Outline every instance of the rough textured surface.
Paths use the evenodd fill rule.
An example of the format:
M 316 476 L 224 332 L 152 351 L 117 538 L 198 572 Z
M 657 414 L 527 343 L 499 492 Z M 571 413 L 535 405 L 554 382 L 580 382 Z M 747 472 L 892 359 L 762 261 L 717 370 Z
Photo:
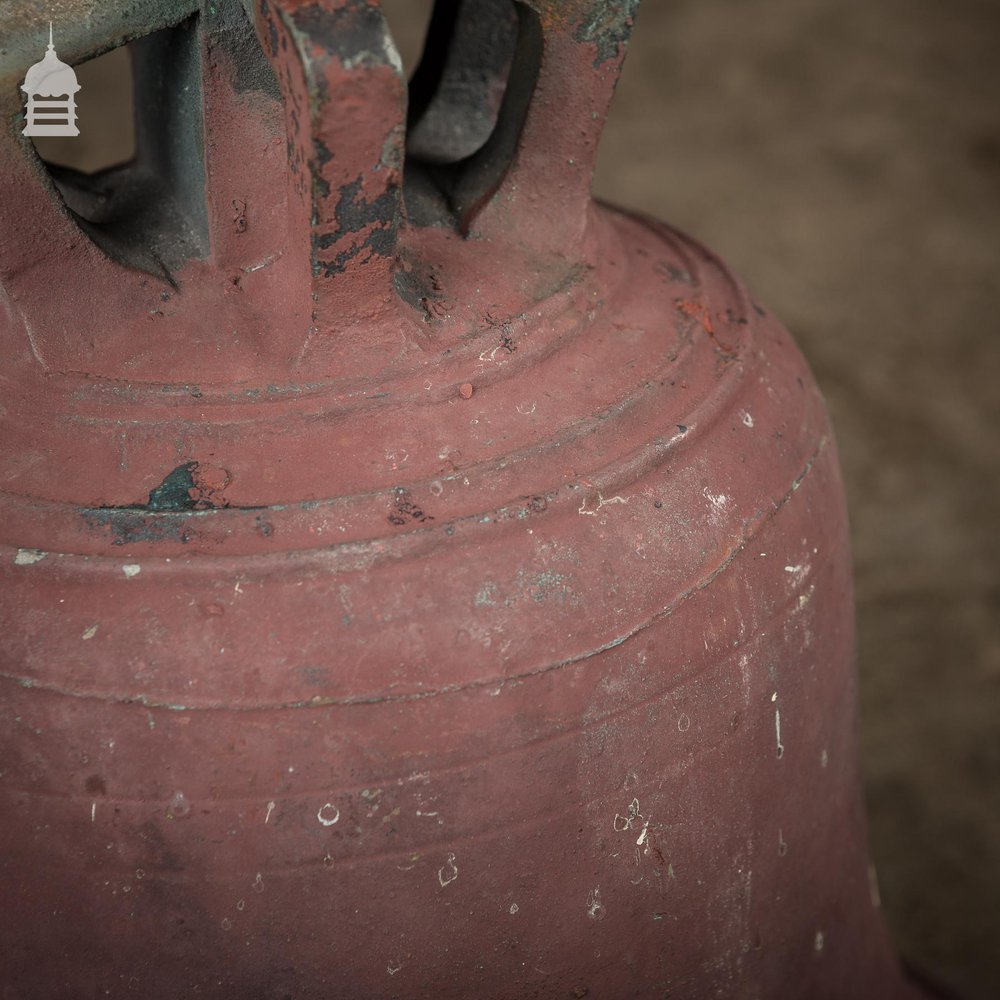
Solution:
M 982 887 L 996 807 L 981 795 L 995 766 L 989 700 L 954 683 L 943 699 L 939 662 L 961 677 L 995 667 L 995 606 L 995 554 L 987 507 L 996 466 L 983 459 L 990 442 L 979 423 L 996 363 L 995 343 L 958 328 L 956 315 L 984 313 L 992 293 L 989 232 L 996 222 L 971 199 L 962 223 L 963 192 L 942 184 L 966 158 L 982 167 L 960 173 L 978 194 L 989 195 L 985 171 L 995 167 L 996 138 L 979 125 L 988 115 L 975 99 L 982 72 L 973 5 L 964 5 L 971 27 L 928 7 L 917 26 L 899 4 L 845 14 L 828 4 L 750 3 L 738 10 L 712 3 L 647 4 L 612 126 L 598 189 L 676 220 L 725 249 L 798 331 L 833 403 L 847 459 L 861 572 L 862 648 L 867 664 L 869 778 L 888 775 L 872 797 L 884 895 L 908 952 L 932 967 L 944 964 L 972 990 L 990 996 L 990 926 Z M 861 241 L 901 287 L 926 288 L 931 271 L 958 276 L 953 247 L 972 247 L 979 238 L 983 252 L 957 259 L 969 267 L 935 299 L 942 314 L 909 308 L 872 278 L 882 272 L 856 251 Z M 982 392 L 972 394 L 933 357 L 914 357 L 899 344 L 916 342 L 950 360 L 953 346 L 979 352 Z M 941 427 L 963 430 L 969 448 L 955 455 L 953 434 L 920 461 L 949 475 L 916 477 L 907 446 Z M 145 541 L 151 525 L 132 509 L 94 514 L 120 543 Z M 942 204 L 917 222 L 905 194 L 933 190 Z M 959 524 L 947 506 L 934 500 L 976 483 L 960 503 L 973 514 Z M 406 523 L 427 513 L 411 499 L 399 496 L 391 514 Z M 971 89 L 957 125 L 949 102 L 965 81 Z M 837 288 L 841 279 L 859 292 L 849 316 Z M 547 577 L 528 584 L 528 593 L 542 595 L 565 582 Z M 905 385 L 922 384 L 920 371 L 927 372 L 927 398 L 907 397 Z M 224 469 L 203 479 L 209 494 L 228 480 Z M 194 470 L 182 468 L 183 492 L 193 503 Z M 921 249 L 915 263 L 897 237 L 901 230 Z M 180 543 L 178 525 L 165 518 L 154 524 Z M 22 567 L 43 561 L 26 549 L 16 555 Z M 907 155 L 891 162 L 884 153 L 890 140 Z M 911 593 L 898 587 L 908 572 L 921 581 Z M 938 71 L 931 88 L 924 78 L 928 54 Z M 703 56 L 708 50 L 724 54 L 725 72 Z M 969 142 L 939 143 L 951 127 Z M 191 807 L 179 800 L 171 815 L 182 819 Z M 861 353 L 873 359 L 865 372 L 854 369 Z M 221 615 L 223 604 L 207 603 L 208 619 Z M 926 552 L 927 524 L 934 526 L 934 549 Z M 98 635 L 91 624 L 80 633 L 86 642 Z M 677 97 L 665 100 L 665 74 Z M 597 897 L 587 906 L 603 915 L 604 905 Z
M 849 494 L 858 595 L 864 762 L 873 844 L 886 912 L 900 950 L 913 961 L 941 972 L 967 996 L 988 1000 L 1000 994 L 1000 610 L 1000 439 L 1000 344 L 995 319 L 1000 298 L 1000 140 L 996 96 L 1000 91 L 996 46 L 1000 23 L 996 4 L 977 1 L 892 0 L 847 4 L 824 0 L 675 0 L 644 5 L 602 146 L 597 192 L 675 221 L 721 251 L 789 325 L 810 361 L 831 406 Z

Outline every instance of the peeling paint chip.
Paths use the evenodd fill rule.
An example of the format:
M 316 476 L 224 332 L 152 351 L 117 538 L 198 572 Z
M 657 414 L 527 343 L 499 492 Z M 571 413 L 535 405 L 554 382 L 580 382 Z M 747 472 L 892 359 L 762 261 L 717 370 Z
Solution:
M 122 566 L 122 571 L 127 578 L 131 578 L 137 576 L 141 571 L 141 566 L 138 564 L 126 564 Z
M 587 916 L 594 921 L 598 921 L 603 920 L 606 914 L 605 909 L 600 900 L 600 890 L 598 886 L 588 894 L 587 905 Z
M 43 551 L 32 549 L 22 549 L 17 550 L 14 561 L 15 565 L 23 566 L 24 565 L 31 565 L 39 562 L 45 558 L 47 553 Z
M 458 875 L 458 871 L 455 854 L 448 853 L 446 864 L 439 869 L 438 874 L 438 879 L 442 888 L 446 886 L 457 879 Z
M 337 823 L 340 818 L 340 811 L 338 807 L 331 803 L 327 802 L 321 806 L 317 813 L 317 820 L 324 826 L 331 826 Z

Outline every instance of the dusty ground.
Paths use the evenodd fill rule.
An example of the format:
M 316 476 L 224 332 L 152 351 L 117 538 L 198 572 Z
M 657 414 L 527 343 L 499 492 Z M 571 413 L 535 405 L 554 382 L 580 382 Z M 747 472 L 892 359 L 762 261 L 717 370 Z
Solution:
M 970 1000 L 1000 997 L 1000 414 L 1000 57 L 1000 2 L 988 0 L 645 0 L 605 140 L 596 189 L 607 198 L 667 219 L 721 251 L 795 334 L 826 391 L 839 437 L 853 517 L 863 698 L 863 745 L 873 844 L 885 910 L 901 952 L 955 985 Z M 386 0 L 408 62 L 414 60 L 427 0 Z M 120 85 L 95 79 L 90 88 L 106 87 L 102 118 L 111 134 L 110 102 Z M 99 146 L 101 122 L 86 131 Z
M 645 0 L 607 132 L 596 187 L 601 195 L 670 220 L 719 250 L 794 332 L 827 395 L 839 439 L 853 519 L 863 699 L 863 750 L 874 849 L 886 913 L 902 953 L 943 974 L 968 997 L 1000 997 L 1000 486 L 1000 61 L 1000 5 L 989 0 Z

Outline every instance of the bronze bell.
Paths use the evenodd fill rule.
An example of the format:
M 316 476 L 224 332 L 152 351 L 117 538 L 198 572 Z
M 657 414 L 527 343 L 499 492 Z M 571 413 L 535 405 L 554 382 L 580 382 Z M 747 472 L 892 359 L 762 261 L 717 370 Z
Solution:
M 0 161 L 0 693 L 0 883 L 4 1000 L 199 997 L 317 1000 L 574 997 L 888 998 L 913 996 L 891 953 L 874 898 L 859 790 L 852 592 L 846 517 L 834 442 L 822 398 L 789 335 L 712 253 L 668 226 L 593 203 L 589 193 L 595 150 L 637 8 L 636 0 L 441 0 L 410 88 L 376 0 L 63 1 L 51 15 L 67 63 L 132 42 L 140 133 L 134 161 L 95 177 L 46 170 L 23 135 L 21 78 L 44 42 L 33 11 L 19 5 L 5 16 Z

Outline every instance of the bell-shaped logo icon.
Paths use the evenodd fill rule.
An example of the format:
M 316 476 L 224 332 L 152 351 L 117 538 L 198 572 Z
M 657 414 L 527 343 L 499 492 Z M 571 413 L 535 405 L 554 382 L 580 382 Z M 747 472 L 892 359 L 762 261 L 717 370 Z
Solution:
M 44 58 L 29 68 L 21 88 L 27 94 L 26 125 L 22 134 L 30 136 L 76 136 L 80 134 L 76 122 L 75 94 L 81 89 L 73 69 L 58 59 L 52 39 L 52 26 L 50 21 L 50 39 Z

